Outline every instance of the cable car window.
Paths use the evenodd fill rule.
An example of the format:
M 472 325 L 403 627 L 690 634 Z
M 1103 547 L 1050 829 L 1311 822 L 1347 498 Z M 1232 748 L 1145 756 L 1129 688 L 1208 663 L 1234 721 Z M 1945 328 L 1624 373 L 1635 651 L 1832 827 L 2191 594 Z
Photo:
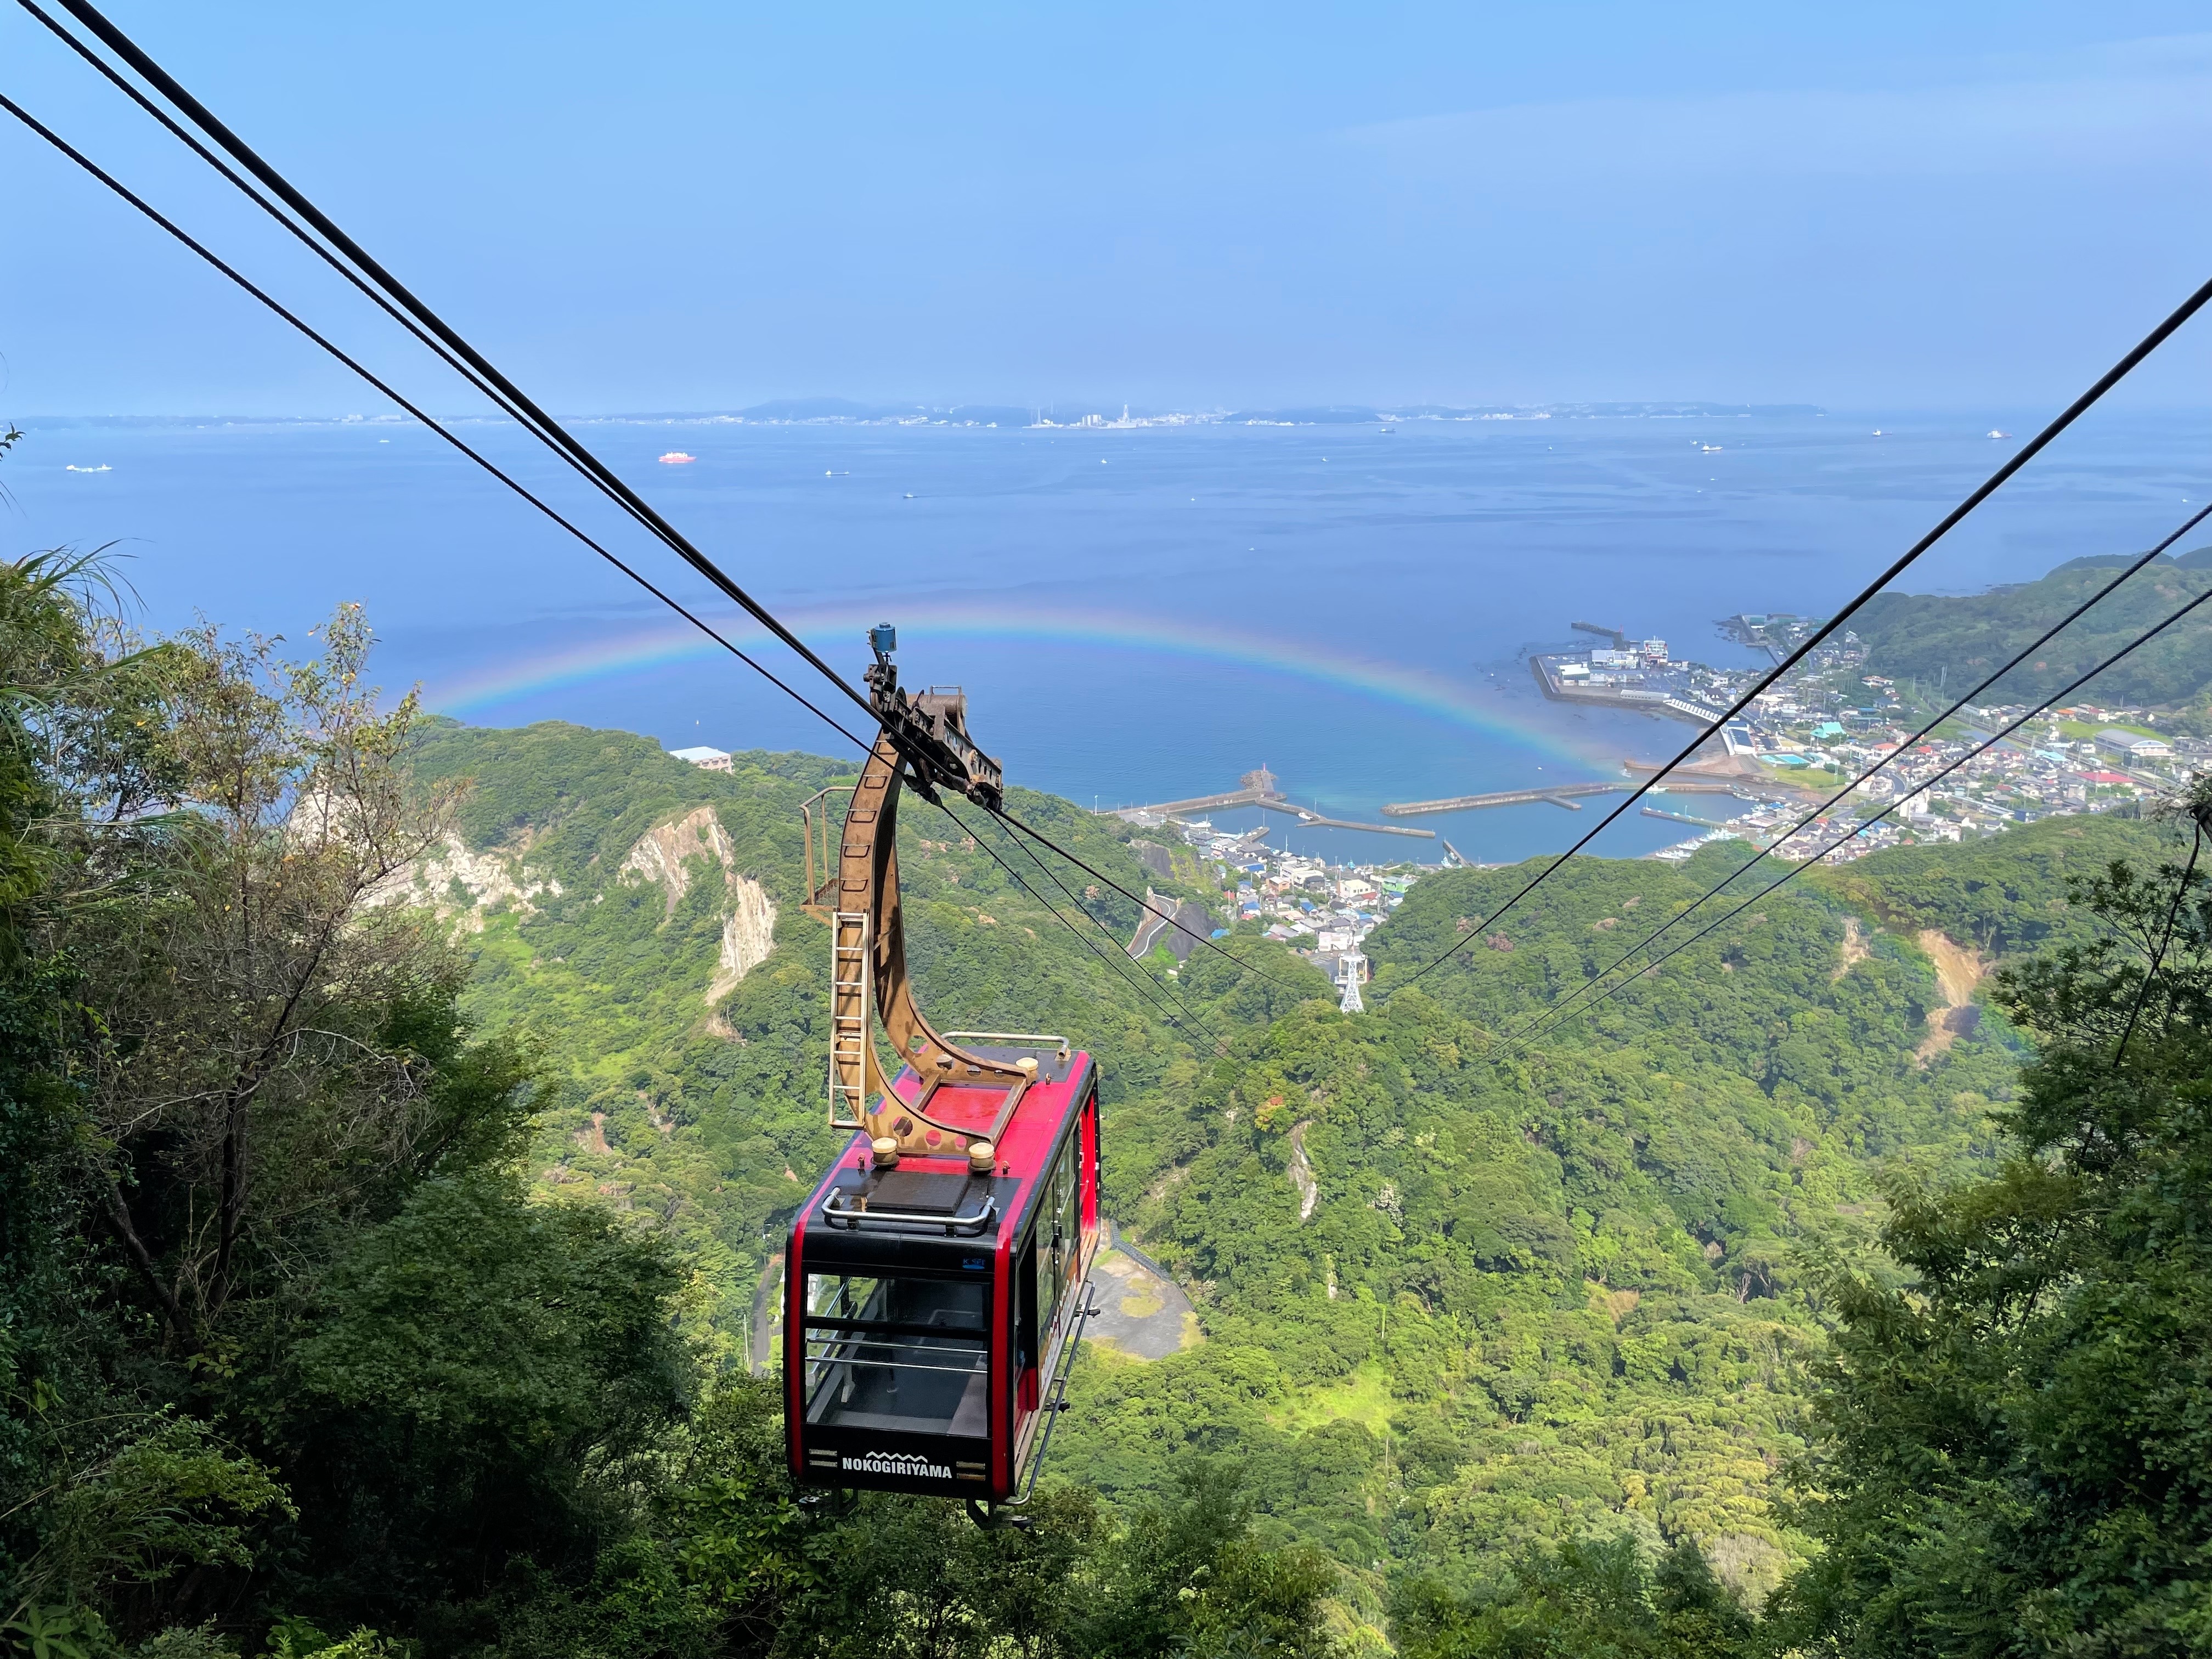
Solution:
M 1071 1139 L 1048 1172 L 1042 1194 L 1036 1235 L 1039 1330 L 1048 1333 L 1054 1328 L 1079 1248 L 1079 1183 L 1077 1178 L 1078 1144 Z
M 838 1273 L 808 1274 L 806 1291 L 806 1420 L 820 1425 L 975 1436 L 987 1435 L 988 1285 L 981 1282 Z

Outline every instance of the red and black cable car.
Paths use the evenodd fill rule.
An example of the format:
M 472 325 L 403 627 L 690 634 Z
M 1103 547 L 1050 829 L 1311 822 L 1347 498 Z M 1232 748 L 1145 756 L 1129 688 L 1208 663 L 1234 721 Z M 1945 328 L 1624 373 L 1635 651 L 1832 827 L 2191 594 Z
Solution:
M 953 1140 L 939 1155 L 883 1157 L 858 1134 L 793 1222 L 787 1253 L 786 1398 L 792 1465 L 801 1480 L 843 1487 L 884 1487 L 1003 1503 L 1023 1498 L 1048 1439 L 1086 1312 L 1084 1297 L 1098 1239 L 1097 1070 L 1087 1054 L 1056 1044 L 1042 1054 L 1037 1076 L 994 1144 L 984 1136 L 1000 1105 L 1000 1091 L 940 1087 L 931 1103 Z M 921 1090 L 910 1068 L 893 1083 L 894 1097 L 910 1102 Z M 1029 1058 L 1011 1042 L 977 1048 L 988 1058 Z
M 1058 1036 L 935 1031 L 915 1007 L 905 969 L 895 846 L 896 803 L 903 783 L 930 794 L 947 787 L 992 808 L 1000 805 L 1000 769 L 967 738 L 962 694 L 938 689 L 910 697 L 897 689 L 888 627 L 871 633 L 878 661 L 867 678 L 883 729 L 839 827 L 807 807 L 808 908 L 831 925 L 830 1123 L 855 1133 L 793 1221 L 785 1255 L 784 1374 L 789 1461 L 795 1479 L 817 1486 L 883 1488 L 966 1498 L 976 1512 L 1025 1500 L 1047 1446 L 1090 1309 L 1088 1279 L 1098 1245 L 1098 1074 L 1091 1058 Z M 902 1063 L 887 1080 L 876 1036 L 878 1024 Z

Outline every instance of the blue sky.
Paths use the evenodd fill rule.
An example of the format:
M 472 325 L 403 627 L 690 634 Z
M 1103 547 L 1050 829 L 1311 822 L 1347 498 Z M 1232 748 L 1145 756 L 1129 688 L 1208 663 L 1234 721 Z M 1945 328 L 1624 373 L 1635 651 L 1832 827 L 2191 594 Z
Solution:
M 1867 406 L 2051 405 L 2067 398 L 2212 269 L 2212 40 L 2201 4 L 1515 5 L 746 6 L 659 3 L 114 3 L 110 14 L 524 383 L 566 411 L 726 409 L 780 395 L 1231 407 L 1321 400 L 1480 402 L 1683 397 Z M 343 377 L 9 124 L 0 138 L 9 206 L 0 246 L 0 412 L 341 412 L 376 407 Z M 198 175 L 149 125 L 11 6 L 0 19 L 0 84 L 445 410 L 468 406 L 410 351 Z M 2136 402 L 2200 404 L 2211 358 L 2200 332 L 2131 393 Z

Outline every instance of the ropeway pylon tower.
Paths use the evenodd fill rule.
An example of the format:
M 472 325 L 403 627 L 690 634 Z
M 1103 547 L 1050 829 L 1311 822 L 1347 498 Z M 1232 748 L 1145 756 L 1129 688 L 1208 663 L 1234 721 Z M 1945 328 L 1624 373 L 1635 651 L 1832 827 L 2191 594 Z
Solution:
M 1340 953 L 1336 960 L 1336 979 L 1340 993 L 1340 1011 L 1348 1013 L 1364 1012 L 1360 987 L 1366 976 L 1368 963 L 1364 955 L 1356 951 Z

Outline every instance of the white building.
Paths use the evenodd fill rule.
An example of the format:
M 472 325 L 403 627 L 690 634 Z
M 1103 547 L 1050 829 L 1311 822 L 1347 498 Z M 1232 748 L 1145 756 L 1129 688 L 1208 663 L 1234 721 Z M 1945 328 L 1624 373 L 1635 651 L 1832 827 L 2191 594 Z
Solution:
M 2118 728 L 2107 728 L 2097 733 L 2096 743 L 2101 750 L 2137 761 L 2170 757 L 2173 752 L 2170 744 L 2161 738 Z
M 732 770 L 732 756 L 728 752 L 702 745 L 667 751 L 671 756 L 706 770 L 725 772 Z

